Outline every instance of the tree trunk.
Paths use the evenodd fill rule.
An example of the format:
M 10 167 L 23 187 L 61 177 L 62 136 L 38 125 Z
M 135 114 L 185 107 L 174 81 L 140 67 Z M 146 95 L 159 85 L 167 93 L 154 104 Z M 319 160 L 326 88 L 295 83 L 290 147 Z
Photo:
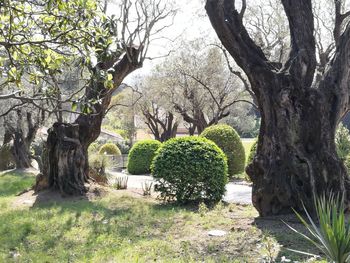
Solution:
M 349 109 L 350 75 L 350 26 L 348 26 L 337 42 L 335 53 L 322 77 L 315 83 L 316 53 L 312 0 L 281 0 L 289 23 L 291 43 L 291 51 L 287 60 L 282 67 L 276 68 L 273 62 L 268 60 L 262 50 L 251 38 L 243 23 L 245 8 L 238 11 L 234 1 L 228 0 L 207 0 L 206 9 L 212 24 L 223 45 L 248 77 L 253 91 L 258 102 L 261 113 L 261 126 L 256 157 L 246 170 L 253 182 L 252 202 L 262 216 L 289 213 L 293 209 L 302 210 L 304 205 L 310 211 L 314 210 L 314 197 L 332 192 L 345 197 L 345 202 L 349 205 L 349 181 L 344 167 L 336 152 L 334 139 L 336 127 L 343 116 Z
M 43 173 L 38 176 L 35 189 L 38 191 L 48 188 L 58 190 L 64 195 L 83 195 L 88 189 L 89 175 L 88 152 L 89 145 L 98 138 L 101 130 L 101 126 L 105 113 L 109 106 L 112 97 L 113 91 L 119 87 L 125 77 L 130 73 L 142 65 L 138 61 L 139 50 L 130 47 L 128 55 L 124 55 L 122 59 L 116 64 L 112 61 L 98 64 L 95 70 L 97 72 L 113 69 L 113 88 L 109 89 L 104 86 L 104 82 L 99 80 L 97 76 L 92 76 L 92 83 L 85 91 L 86 96 L 86 101 L 97 100 L 101 101 L 92 106 L 92 114 L 80 114 L 73 124 L 59 123 L 55 123 L 49 131 L 43 162 Z
M 17 130 L 14 134 L 14 138 L 13 142 L 12 151 L 16 166 L 17 169 L 21 169 L 30 168 L 31 166 L 31 160 L 30 155 L 31 157 L 30 150 L 30 144 L 28 144 L 21 130 Z
M 334 139 L 337 122 L 333 121 L 330 109 L 333 101 L 315 89 L 302 90 L 298 87 L 293 87 L 281 81 L 279 86 L 271 88 L 269 94 L 264 95 L 265 100 L 261 100 L 262 118 L 257 153 L 252 163 L 246 169 L 253 182 L 253 191 L 252 198 L 253 204 L 262 216 L 286 213 L 290 213 L 292 208 L 300 210 L 302 206 L 301 201 L 309 209 L 313 208 L 314 197 L 328 192 L 345 193 L 345 182 L 346 172 L 341 160 L 337 156 Z
M 55 123 L 49 131 L 46 147 L 46 157 L 43 163 L 43 170 L 48 176 L 47 185 L 55 189 L 59 189 L 61 193 L 68 194 L 82 194 L 86 192 L 85 182 L 88 182 L 88 174 L 87 149 L 87 145 L 83 145 L 80 140 L 80 134 L 86 132 L 77 124 L 71 124 Z

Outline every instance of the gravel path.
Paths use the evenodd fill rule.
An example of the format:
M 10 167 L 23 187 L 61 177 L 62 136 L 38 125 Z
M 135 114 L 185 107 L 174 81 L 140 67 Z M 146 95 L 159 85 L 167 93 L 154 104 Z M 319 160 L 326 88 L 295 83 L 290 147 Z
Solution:
M 252 204 L 251 200 L 252 190 L 251 186 L 233 182 L 231 182 L 226 185 L 226 193 L 223 199 L 225 201 L 230 203 L 245 204 Z M 146 175 L 128 175 L 128 187 L 131 188 L 142 189 L 142 184 L 145 182 L 152 182 L 153 180 L 152 176 Z M 117 177 L 118 176 L 126 176 L 126 174 L 122 172 L 118 172 L 108 171 L 111 175 L 111 181 L 113 184 L 113 178 Z

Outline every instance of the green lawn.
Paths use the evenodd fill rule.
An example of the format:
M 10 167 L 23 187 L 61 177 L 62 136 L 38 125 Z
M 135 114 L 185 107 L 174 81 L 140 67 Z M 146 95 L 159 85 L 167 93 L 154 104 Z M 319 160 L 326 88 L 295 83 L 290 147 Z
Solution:
M 31 208 L 27 205 L 13 205 L 17 200 L 16 193 L 29 187 L 34 181 L 33 176 L 11 173 L 0 176 L 0 262 L 190 262 L 261 262 L 270 258 L 277 258 L 276 262 L 280 262 L 282 255 L 294 260 L 305 261 L 306 257 L 300 256 L 285 249 L 279 245 L 297 249 L 309 250 L 310 246 L 296 236 L 279 220 L 264 220 L 256 218 L 257 214 L 253 207 L 249 206 L 226 205 L 220 204 L 209 210 L 203 205 L 196 207 L 184 207 L 161 203 L 151 198 L 138 197 L 127 191 L 119 191 L 113 190 L 103 197 L 91 201 L 84 199 L 62 199 L 65 201 L 37 202 Z M 229 232 L 225 237 L 209 237 L 207 233 L 210 229 L 221 229 Z

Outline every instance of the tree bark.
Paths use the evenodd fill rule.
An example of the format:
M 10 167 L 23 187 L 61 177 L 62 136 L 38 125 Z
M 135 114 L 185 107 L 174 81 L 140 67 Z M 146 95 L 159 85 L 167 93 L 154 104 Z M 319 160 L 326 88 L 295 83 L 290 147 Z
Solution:
M 31 145 L 35 138 L 39 127 L 41 123 L 40 116 L 34 121 L 32 117 L 32 113 L 28 111 L 24 120 L 23 115 L 24 110 L 18 109 L 16 112 L 16 126 L 14 127 L 7 121 L 6 128 L 6 135 L 4 141 L 8 143 L 13 140 L 11 150 L 15 164 L 17 169 L 23 169 L 31 167 L 31 154 L 30 149 Z M 26 129 L 24 129 L 24 124 L 26 124 Z
M 283 76 L 280 81 L 280 85 L 272 86 L 270 94 L 264 95 L 266 99 L 260 101 L 262 109 L 262 119 L 258 143 L 257 153 L 252 164 L 247 167 L 247 172 L 253 182 L 252 202 L 262 216 L 278 214 L 291 212 L 291 207 L 302 211 L 302 201 L 309 210 L 313 209 L 314 196 L 319 196 L 325 192 L 346 193 L 346 172 L 342 162 L 337 155 L 334 140 L 337 123 L 332 120 L 329 109 L 334 101 L 329 101 L 328 97 L 316 90 L 311 89 L 303 91 L 297 86 L 286 85 Z
M 91 85 L 85 90 L 85 97 L 87 101 L 96 100 L 102 101 L 92 105 L 92 113 L 88 114 L 80 114 L 74 123 L 70 124 L 62 123 L 55 123 L 49 132 L 43 164 L 43 173 L 38 176 L 35 189 L 38 191 L 48 188 L 59 190 L 64 195 L 80 195 L 85 193 L 88 189 L 89 174 L 88 153 L 87 149 L 91 143 L 97 139 L 100 133 L 102 121 L 110 103 L 113 93 L 120 85 L 125 77 L 142 65 L 138 60 L 140 50 L 135 48 L 129 48 L 126 54 L 119 61 L 118 58 L 111 58 L 111 60 L 103 63 L 99 63 L 95 68 L 96 75 L 92 77 Z M 99 71 L 106 71 L 112 69 L 113 81 L 113 88 L 106 88 L 104 84 L 98 77 Z
M 206 9 L 212 24 L 223 45 L 247 75 L 261 111 L 261 125 L 257 153 L 253 161 L 246 170 L 253 182 L 252 202 L 262 216 L 289 213 L 292 209 L 303 210 L 303 203 L 308 210 L 313 211 L 314 207 L 314 197 L 322 194 L 331 192 L 345 196 L 345 200 L 349 204 L 349 198 L 348 194 L 349 182 L 344 166 L 337 155 L 334 140 L 336 127 L 343 116 L 349 109 L 350 51 L 350 26 L 342 35 L 337 46 L 336 53 L 327 70 L 317 84 L 313 83 L 316 65 L 313 17 L 311 0 L 281 0 L 289 21 L 291 37 L 291 52 L 287 61 L 281 69 L 276 69 L 250 37 L 242 22 L 243 13 L 237 11 L 233 0 L 207 0 Z
M 16 166 L 17 169 L 21 169 L 30 168 L 31 166 L 31 160 L 30 155 L 31 157 L 30 150 L 30 143 L 29 145 L 23 135 L 23 131 L 16 131 L 14 134 L 14 138 L 13 142 L 12 151 Z

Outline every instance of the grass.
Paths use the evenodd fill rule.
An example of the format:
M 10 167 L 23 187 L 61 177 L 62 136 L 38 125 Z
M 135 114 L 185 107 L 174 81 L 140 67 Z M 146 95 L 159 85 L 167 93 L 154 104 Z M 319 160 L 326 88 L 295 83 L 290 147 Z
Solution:
M 220 203 L 210 210 L 203 205 L 185 207 L 172 204 L 163 204 L 151 198 L 143 198 L 132 195 L 127 191 L 112 190 L 106 196 L 92 200 L 79 199 L 50 202 L 35 202 L 33 207 L 12 205 L 17 200 L 15 194 L 28 187 L 34 182 L 34 177 L 14 173 L 0 176 L 0 246 L 0 262 L 160 262 L 261 262 L 269 257 L 279 262 L 282 256 L 302 262 L 308 258 L 290 252 L 279 245 L 283 245 L 292 248 L 314 252 L 304 240 L 292 232 L 280 221 L 258 219 L 256 212 L 252 206 L 226 205 Z M 220 229 L 229 232 L 225 237 L 209 237 L 207 232 L 213 229 Z

